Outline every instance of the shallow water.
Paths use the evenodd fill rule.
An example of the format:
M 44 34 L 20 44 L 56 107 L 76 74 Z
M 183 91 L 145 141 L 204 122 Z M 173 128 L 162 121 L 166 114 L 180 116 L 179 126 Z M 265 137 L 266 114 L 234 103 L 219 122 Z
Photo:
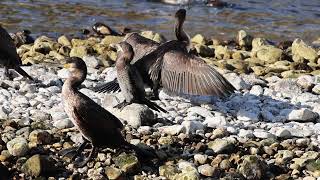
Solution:
M 176 10 L 181 6 L 170 5 L 152 1 L 142 0 L 73 0 L 66 1 L 60 0 L 51 1 L 38 0 L 0 0 L 0 22 L 11 31 L 15 31 L 23 29 L 30 29 L 35 35 L 44 34 L 55 37 L 61 34 L 75 34 L 82 28 L 88 28 L 96 22 L 103 22 L 115 28 L 122 25 L 127 26 L 135 30 L 143 29 L 156 31 L 162 33 L 169 39 L 173 38 L 172 27 L 174 22 L 173 15 Z M 257 36 L 265 37 L 274 41 L 285 40 L 289 40 L 298 37 L 302 38 L 310 42 L 320 37 L 320 0 L 261 0 L 223 0 L 230 5 L 225 8 L 219 9 L 207 7 L 200 2 L 193 4 L 187 13 L 187 20 L 185 26 L 190 35 L 198 33 L 219 38 L 234 38 L 238 30 L 243 29 Z

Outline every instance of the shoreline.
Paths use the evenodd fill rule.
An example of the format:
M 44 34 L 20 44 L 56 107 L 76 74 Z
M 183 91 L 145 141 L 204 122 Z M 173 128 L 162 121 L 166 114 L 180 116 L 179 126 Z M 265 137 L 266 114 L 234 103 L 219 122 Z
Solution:
M 197 105 L 184 98 L 171 96 L 160 90 L 160 101 L 154 101 L 169 113 L 156 113 L 143 106 L 133 104 L 127 107 L 121 112 L 112 108 L 120 94 L 103 94 L 96 93 L 90 90 L 100 82 L 113 80 L 116 70 L 112 67 L 117 54 L 109 48 L 109 44 L 121 41 L 124 36 L 108 36 L 101 38 L 91 37 L 87 39 L 69 39 L 65 36 L 53 39 L 42 36 L 36 39 L 34 44 L 19 46 L 18 51 L 24 64 L 32 63 L 34 65 L 21 67 L 43 83 L 40 87 L 16 75 L 15 81 L 0 80 L 1 87 L 0 92 L 0 130 L 1 134 L 0 147 L 1 152 L 0 161 L 15 172 L 14 177 L 45 177 L 84 179 L 128 178 L 143 179 L 177 179 L 185 177 L 192 179 L 229 178 L 266 179 L 305 178 L 313 179 L 320 176 L 319 160 L 320 130 L 320 82 L 316 78 L 320 73 L 320 49 L 308 45 L 298 39 L 291 44 L 272 45 L 268 40 L 251 36 L 243 31 L 239 31 L 236 42 L 223 42 L 198 35 L 192 37 L 194 48 L 193 52 L 203 57 L 207 63 L 211 64 L 234 85 L 238 92 L 225 99 L 216 99 L 213 104 Z M 63 158 L 57 155 L 58 151 L 81 142 L 81 136 L 67 117 L 62 107 L 61 98 L 62 79 L 67 75 L 65 70 L 58 67 L 67 55 L 78 56 L 84 59 L 88 67 L 88 76 L 81 91 L 115 115 L 126 121 L 125 129 L 126 139 L 133 144 L 143 143 L 154 148 L 161 160 L 153 164 L 139 163 L 134 153 L 128 152 L 120 154 L 100 151 L 97 157 L 83 168 L 75 169 L 68 158 Z M 144 35 L 158 42 L 164 42 L 164 36 L 147 30 Z M 136 114 L 137 109 L 146 116 Z M 58 64 L 52 67 L 45 63 Z

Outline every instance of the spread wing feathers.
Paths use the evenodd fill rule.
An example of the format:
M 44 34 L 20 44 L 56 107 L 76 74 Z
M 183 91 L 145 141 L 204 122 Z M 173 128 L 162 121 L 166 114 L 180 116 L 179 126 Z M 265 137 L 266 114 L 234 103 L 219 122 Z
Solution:
M 112 81 L 98 85 L 92 89 L 94 90 L 93 91 L 102 93 L 103 92 L 111 93 L 112 92 L 117 92 L 121 91 L 120 88 L 117 78 Z
M 183 53 L 174 52 L 174 53 L 169 52 L 165 54 L 162 66 L 161 77 L 161 81 L 164 88 L 170 92 L 176 93 L 180 93 L 192 95 L 212 95 L 222 97 L 226 96 L 234 92 L 235 88 L 219 73 L 212 67 L 206 64 L 201 58 L 187 54 Z
M 96 103 L 88 97 L 82 94 L 81 95 L 81 105 L 80 105 L 74 107 L 74 111 L 78 119 L 81 119 L 81 123 L 87 125 L 83 127 L 89 127 L 93 129 L 93 130 L 97 129 L 104 130 L 110 130 L 110 131 L 123 128 L 123 125 L 119 119 L 108 111 Z
M 144 37 L 137 33 L 132 33 L 128 35 L 127 35 L 124 40 L 132 46 L 134 51 L 135 55 L 132 61 L 131 60 L 131 64 L 133 64 L 137 61 L 143 57 L 156 49 L 160 44 L 150 39 Z
M 0 26 L 0 49 L 1 53 L 4 53 L 12 60 L 10 61 L 15 60 L 21 64 L 21 60 L 16 51 L 16 47 L 11 37 L 5 29 Z

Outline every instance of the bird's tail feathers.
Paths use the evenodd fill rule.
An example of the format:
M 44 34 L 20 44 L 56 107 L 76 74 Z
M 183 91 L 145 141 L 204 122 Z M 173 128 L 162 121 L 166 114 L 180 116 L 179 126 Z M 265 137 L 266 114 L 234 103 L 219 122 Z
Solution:
M 150 108 L 156 111 L 160 112 L 161 111 L 165 113 L 167 113 L 167 111 L 155 103 L 145 98 L 143 101 L 144 105 L 145 104 Z

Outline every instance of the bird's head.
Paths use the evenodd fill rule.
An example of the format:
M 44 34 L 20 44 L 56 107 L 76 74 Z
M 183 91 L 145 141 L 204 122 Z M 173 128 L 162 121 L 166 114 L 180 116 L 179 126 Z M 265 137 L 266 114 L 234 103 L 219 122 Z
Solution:
M 134 55 L 134 52 L 132 46 L 128 43 L 124 41 L 116 44 L 111 44 L 110 47 L 115 48 L 117 52 L 119 58 L 119 56 L 125 57 L 126 60 L 130 62 L 132 59 Z
M 84 79 L 85 79 L 87 72 L 87 67 L 85 63 L 81 58 L 77 57 L 71 57 L 67 59 L 63 67 L 69 71 L 69 77 Z
M 184 21 L 186 17 L 186 10 L 184 9 L 179 9 L 175 14 L 175 18 L 179 21 Z

